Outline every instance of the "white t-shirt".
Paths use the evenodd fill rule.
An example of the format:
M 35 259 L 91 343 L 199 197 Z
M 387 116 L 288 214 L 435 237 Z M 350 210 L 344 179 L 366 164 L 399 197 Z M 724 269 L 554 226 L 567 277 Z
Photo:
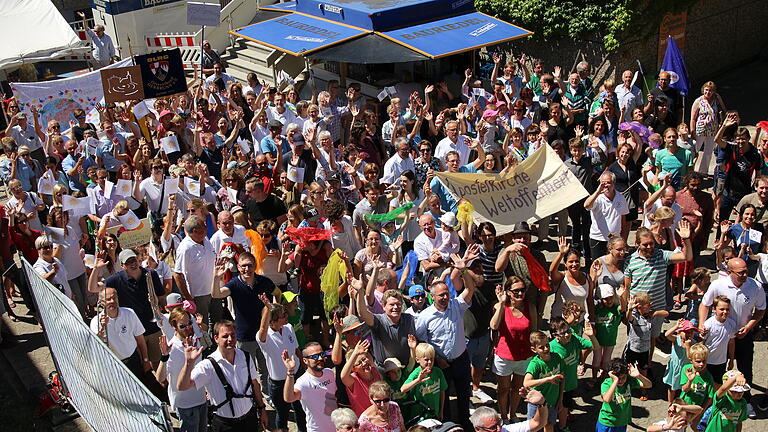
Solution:
M 455 144 L 447 137 L 444 138 L 439 142 L 434 151 L 434 157 L 440 159 L 445 165 L 446 161 L 445 157 L 448 152 L 453 151 L 458 151 L 460 158 L 460 166 L 463 166 L 469 163 L 470 150 L 469 146 L 464 142 L 470 138 L 460 135 L 459 135 Z
M 281 381 L 286 379 L 287 370 L 282 360 L 282 353 L 285 349 L 292 356 L 297 365 L 300 362 L 295 354 L 298 347 L 298 343 L 293 328 L 291 324 L 285 324 L 280 331 L 275 331 L 270 327 L 267 328 L 267 334 L 266 341 L 262 342 L 257 338 L 258 343 L 265 356 L 268 371 L 270 379 L 277 381 Z
M 459 241 L 454 242 L 453 232 L 445 231 L 441 229 L 435 229 L 436 234 L 434 239 L 429 237 L 425 234 L 423 232 L 416 237 L 414 241 L 414 249 L 417 255 L 417 259 L 421 261 L 429 258 L 433 250 L 434 249 L 438 249 L 443 259 L 447 260 L 451 253 L 458 253 Z
M 620 236 L 622 216 L 629 213 L 628 205 L 623 195 L 616 190 L 614 199 L 610 200 L 603 192 L 598 196 L 590 210 L 592 222 L 590 229 L 590 238 L 599 241 L 607 241 L 609 234 Z
M 177 248 L 174 272 L 183 274 L 186 280 L 187 288 L 190 294 L 194 297 L 202 296 L 211 294 L 211 287 L 213 280 L 213 272 L 217 255 L 214 250 L 209 240 L 205 238 L 203 244 L 196 243 L 191 237 L 187 236 L 182 241 Z
M 712 282 L 709 288 L 702 298 L 702 304 L 708 307 L 712 306 L 714 298 L 720 295 L 724 295 L 731 300 L 731 318 L 737 323 L 737 329 L 741 328 L 746 325 L 751 318 L 753 313 L 753 309 L 760 310 L 766 310 L 766 296 L 765 292 L 762 288 L 753 278 L 748 278 L 739 288 L 735 287 L 730 277 L 718 279 Z
M 175 330 L 169 321 L 170 313 L 166 313 L 162 315 L 166 318 L 157 323 L 167 340 L 170 341 L 175 335 Z M 195 339 L 201 339 L 203 336 L 202 331 L 198 325 L 195 317 L 190 315 L 190 320 L 192 324 Z
M 136 336 L 142 336 L 146 330 L 133 310 L 129 308 L 119 307 L 118 315 L 114 318 L 109 318 L 106 330 L 107 337 L 110 349 L 122 360 L 131 356 L 138 347 L 136 340 Z M 100 327 L 100 318 L 105 312 L 101 312 L 91 319 L 90 328 L 94 333 L 98 334 Z
M 194 387 L 184 391 L 179 391 L 177 387 L 177 380 L 185 361 L 183 342 L 173 335 L 169 340 L 170 352 L 166 367 L 168 386 L 168 393 L 170 404 L 176 412 L 180 408 L 192 408 L 206 403 L 205 391 Z M 202 360 L 198 357 L 196 365 Z
M 162 195 L 166 195 L 163 189 L 164 181 L 159 184 L 155 183 L 151 176 L 141 181 L 139 188 L 140 193 L 146 201 L 148 209 L 151 211 L 156 211 L 160 210 L 160 213 L 164 215 L 167 211 L 168 201 L 162 199 Z
M 34 212 L 35 216 L 29 219 L 29 227 L 34 230 L 43 231 L 43 227 L 36 209 L 35 206 L 44 203 L 34 192 L 26 192 L 27 196 L 22 207 L 22 211 L 26 214 Z M 19 201 L 15 196 L 11 196 L 6 205 L 6 209 L 13 209 L 17 207 Z
M 209 360 L 204 360 L 197 363 L 191 373 L 191 377 L 197 389 L 205 388 L 214 406 L 226 401 L 226 395 L 224 387 Z M 242 350 L 236 348 L 234 364 L 229 363 L 217 349 L 209 357 L 218 363 L 225 377 L 235 393 L 244 394 L 248 379 L 248 373 L 245 356 Z M 237 418 L 246 414 L 255 405 L 252 398 L 233 398 L 230 404 L 226 404 L 216 411 L 217 415 L 228 418 Z M 258 380 L 255 358 L 251 357 L 250 362 L 250 376 L 252 380 Z M 248 394 L 252 394 L 253 387 L 248 390 Z
M 502 432 L 530 432 L 531 430 L 528 420 L 521 422 L 512 424 L 504 425 L 502 428 Z
M 214 233 L 210 240 L 214 250 L 218 254 L 221 250 L 222 245 L 226 242 L 230 242 L 240 244 L 246 250 L 250 250 L 251 244 L 250 240 L 245 236 L 246 229 L 240 225 L 234 225 L 234 231 L 232 236 L 229 236 L 220 229 Z
M 321 377 L 317 378 L 309 373 L 305 373 L 297 379 L 294 385 L 294 389 L 301 392 L 301 404 L 306 416 L 307 432 L 326 432 L 335 430 L 335 426 L 331 419 L 331 414 L 338 406 L 335 394 L 337 389 L 334 372 L 330 369 L 324 369 Z
M 71 299 L 72 297 L 72 291 L 68 282 L 68 274 L 64 266 L 59 259 L 54 257 L 52 262 L 50 263 L 41 258 L 40 258 L 33 264 L 33 268 L 38 274 L 42 276 L 50 272 L 53 268 L 54 263 L 58 263 L 58 270 L 53 277 L 53 282 L 62 286 L 65 295 Z
M 759 259 L 759 266 L 755 278 L 758 283 L 763 284 L 768 284 L 768 254 L 762 253 L 758 253 Z
M 728 358 L 728 342 L 734 337 L 737 330 L 736 322 L 730 317 L 723 323 L 719 322 L 713 315 L 704 322 L 704 328 L 708 330 L 705 340 L 705 344 L 709 350 L 709 355 L 707 359 L 707 364 L 718 365 L 724 364 Z

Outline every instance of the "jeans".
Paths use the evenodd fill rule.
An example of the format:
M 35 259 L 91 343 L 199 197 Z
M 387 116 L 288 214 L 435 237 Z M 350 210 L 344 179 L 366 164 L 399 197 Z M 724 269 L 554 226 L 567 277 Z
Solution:
M 180 432 L 207 432 L 207 427 L 208 407 L 205 403 L 198 406 L 190 408 L 177 408 L 176 410 L 180 423 Z
M 300 401 L 296 401 L 290 404 L 284 401 L 283 394 L 283 389 L 285 384 L 285 380 L 278 381 L 269 379 L 269 394 L 276 412 L 275 421 L 275 428 L 287 430 L 291 406 L 294 410 L 297 426 L 299 432 L 306 432 L 306 423 L 305 414 L 302 408 Z

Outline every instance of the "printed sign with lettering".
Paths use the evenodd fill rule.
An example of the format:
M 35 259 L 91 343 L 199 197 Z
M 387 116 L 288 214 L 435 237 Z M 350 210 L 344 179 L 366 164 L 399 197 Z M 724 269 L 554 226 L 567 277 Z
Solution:
M 144 87 L 144 93 L 146 98 L 156 98 L 168 96 L 180 93 L 187 91 L 187 86 L 180 49 L 176 48 L 174 49 L 138 56 L 135 57 L 136 64 L 141 67 L 141 71 Z

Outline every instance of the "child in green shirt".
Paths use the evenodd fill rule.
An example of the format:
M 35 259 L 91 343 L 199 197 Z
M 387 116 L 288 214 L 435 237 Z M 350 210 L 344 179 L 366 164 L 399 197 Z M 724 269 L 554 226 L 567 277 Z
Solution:
M 603 381 L 601 388 L 602 404 L 596 426 L 596 432 L 626 432 L 627 426 L 631 420 L 631 390 L 635 388 L 649 388 L 653 385 L 647 378 L 643 376 L 634 364 L 628 366 L 624 359 L 614 358 L 607 367 L 609 377 Z
M 443 418 L 443 412 L 445 397 L 445 392 L 448 387 L 447 382 L 442 371 L 439 367 L 434 367 L 435 350 L 433 346 L 427 343 L 419 343 L 415 349 L 416 361 L 419 365 L 410 374 L 400 389 L 401 392 L 407 393 L 417 401 L 424 403 L 427 406 L 435 413 L 434 415 L 424 414 L 424 418 L 435 418 L 439 420 Z
M 542 331 L 535 331 L 530 334 L 530 342 L 535 356 L 531 358 L 524 377 L 523 386 L 536 389 L 544 395 L 546 404 L 549 408 L 547 421 L 544 427 L 544 432 L 554 432 L 554 428 L 559 412 L 562 408 L 562 399 L 564 380 L 564 365 L 560 355 L 550 352 L 549 338 Z M 537 406 L 528 403 L 528 420 L 532 419 L 537 411 Z
M 732 370 L 727 372 L 723 378 L 723 385 L 716 391 L 712 409 L 705 432 L 735 432 L 742 429 L 738 425 L 748 418 L 747 403 L 743 398 L 744 393 L 751 389 L 742 373 Z
M 562 404 L 564 408 L 559 415 L 559 426 L 562 431 L 567 431 L 566 424 L 569 410 L 575 408 L 573 391 L 578 387 L 578 371 L 579 361 L 584 350 L 588 352 L 593 348 L 593 342 L 583 338 L 573 332 L 565 318 L 555 317 L 550 320 L 550 330 L 551 334 L 554 339 L 549 343 L 551 352 L 560 356 L 563 362 L 564 367 L 563 371 L 564 375 L 563 393 Z M 591 324 L 586 322 L 584 332 L 589 338 L 594 338 L 594 332 Z
M 612 286 L 608 284 L 598 284 L 599 298 L 594 307 L 594 316 L 590 318 L 594 321 L 594 326 L 597 343 L 594 347 L 593 353 L 592 376 L 594 380 L 604 380 L 607 376 L 607 366 L 611 359 L 616 342 L 621 318 L 621 313 L 620 309 L 621 297 L 616 295 Z M 596 260 L 593 265 L 592 274 L 600 274 L 602 265 L 600 260 Z M 588 388 L 594 388 L 595 382 L 593 381 L 588 382 Z
M 709 351 L 707 347 L 702 343 L 698 343 L 691 346 L 688 352 L 688 357 L 690 364 L 683 366 L 680 378 L 681 390 L 680 398 L 687 404 L 697 405 L 701 407 L 705 410 L 710 405 L 715 393 L 715 385 L 713 377 L 707 368 L 707 362 Z M 692 424 L 698 424 L 701 415 L 697 415 Z
M 404 366 L 398 359 L 394 357 L 385 359 L 381 368 L 383 380 L 392 388 L 391 399 L 399 405 L 406 423 L 416 415 L 416 412 L 411 408 L 413 399 L 409 394 L 400 390 L 414 368 L 416 355 L 415 350 L 419 343 L 413 335 L 408 335 L 408 343 L 411 354 L 409 358 L 408 364 Z M 418 412 L 423 411 L 419 409 Z

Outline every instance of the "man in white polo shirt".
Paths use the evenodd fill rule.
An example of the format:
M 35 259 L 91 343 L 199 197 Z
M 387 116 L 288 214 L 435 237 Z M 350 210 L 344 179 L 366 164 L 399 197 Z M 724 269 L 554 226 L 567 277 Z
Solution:
M 126 366 L 139 378 L 143 378 L 145 372 L 151 369 L 147 351 L 147 346 L 143 336 L 145 329 L 135 312 L 129 308 L 119 307 L 117 292 L 114 288 L 106 287 L 101 291 L 99 302 L 105 309 L 94 317 L 90 323 L 90 329 L 100 337 Z
M 208 322 L 211 299 L 211 288 L 213 279 L 216 254 L 211 243 L 206 236 L 207 231 L 204 219 L 196 215 L 192 215 L 185 221 L 184 226 L 186 236 L 179 245 L 176 254 L 176 259 L 174 269 L 174 279 L 179 290 L 186 300 L 194 301 L 198 312 L 203 316 L 204 322 Z
M 752 383 L 753 373 L 752 365 L 754 352 L 753 329 L 762 320 L 766 307 L 766 295 L 760 284 L 755 280 L 747 276 L 747 264 L 742 258 L 731 258 L 727 264 L 729 277 L 722 277 L 712 282 L 703 298 L 698 310 L 700 332 L 704 330 L 704 323 L 708 317 L 714 298 L 722 294 L 731 300 L 731 317 L 735 320 L 737 325 L 735 357 L 739 371 L 741 371 L 748 382 Z
M 219 213 L 217 217 L 217 223 L 219 230 L 211 237 L 210 241 L 217 255 L 221 253 L 222 244 L 229 242 L 239 244 L 246 250 L 250 250 L 251 244 L 250 240 L 245 235 L 246 230 L 243 226 L 235 224 L 233 216 L 230 212 L 225 210 Z
M 622 226 L 626 223 L 626 216 L 629 212 L 628 204 L 622 193 L 617 193 L 615 186 L 616 178 L 613 172 L 604 172 L 600 177 L 600 184 L 596 191 L 587 198 L 584 203 L 584 208 L 590 211 L 592 220 L 589 247 L 592 259 L 597 259 L 607 253 L 607 242 L 610 236 L 621 236 Z
M 430 214 L 424 214 L 419 217 L 419 225 L 423 232 L 418 235 L 414 241 L 414 248 L 418 260 L 420 261 L 425 272 L 447 266 L 450 254 L 458 252 L 458 244 L 454 246 L 449 246 L 452 238 L 451 232 L 442 229 L 438 230 L 435 227 L 435 220 Z

